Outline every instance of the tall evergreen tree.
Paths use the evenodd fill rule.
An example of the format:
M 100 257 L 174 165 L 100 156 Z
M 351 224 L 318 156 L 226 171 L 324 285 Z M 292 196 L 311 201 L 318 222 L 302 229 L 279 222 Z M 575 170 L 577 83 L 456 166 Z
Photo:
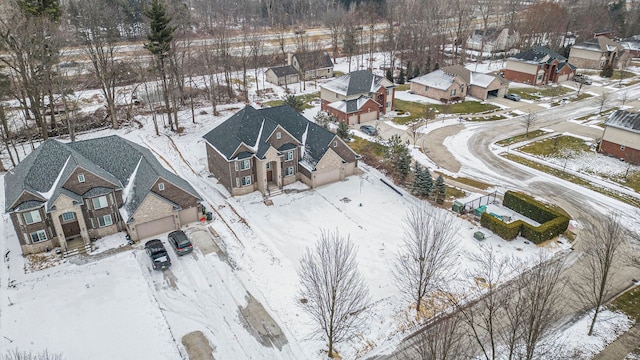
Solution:
M 408 79 L 411 79 L 412 77 L 413 72 L 412 63 L 413 62 L 409 61 L 407 63 L 406 71 L 406 75 Z
M 406 76 L 403 68 L 401 68 L 399 74 L 399 75 L 397 79 L 397 83 L 400 84 L 405 84 L 406 80 Z
M 392 68 L 388 68 L 387 70 L 386 68 L 385 76 L 389 81 L 394 82 L 393 76 L 393 72 Z
M 346 141 L 350 141 L 351 137 L 347 123 L 343 121 L 339 121 L 339 122 L 336 134 L 342 139 Z
M 146 8 L 144 12 L 145 16 L 150 20 L 150 31 L 147 36 L 148 42 L 144 44 L 144 48 L 151 52 L 155 56 L 157 70 L 159 71 L 162 79 L 163 93 L 169 124 L 171 130 L 177 130 L 177 117 L 175 120 L 175 128 L 171 115 L 171 106 L 169 100 L 169 82 L 167 76 L 169 71 L 168 66 L 173 36 L 176 27 L 171 25 L 171 18 L 167 13 L 165 6 L 158 0 L 153 0 L 150 7 Z
M 436 180 L 435 185 L 434 191 L 435 197 L 437 203 L 441 204 L 443 203 L 446 196 L 446 185 L 444 179 L 442 175 L 439 175 Z
M 410 171 L 411 157 L 407 148 L 407 144 L 403 142 L 399 135 L 395 133 L 388 141 L 388 145 L 385 152 L 385 158 L 388 162 L 390 166 L 391 174 L 398 183 L 404 183 Z
M 428 168 L 422 167 L 420 164 L 416 163 L 414 170 L 414 181 L 412 189 L 412 193 L 417 196 L 423 198 L 427 198 L 431 194 L 433 187 L 433 180 Z

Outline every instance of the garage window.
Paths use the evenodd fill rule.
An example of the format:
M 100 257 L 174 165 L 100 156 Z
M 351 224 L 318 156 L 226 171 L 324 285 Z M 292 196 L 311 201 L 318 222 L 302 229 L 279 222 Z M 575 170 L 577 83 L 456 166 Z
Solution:
M 43 230 L 38 230 L 38 231 L 30 233 L 31 242 L 34 243 L 35 243 L 48 240 L 47 239 L 46 232 Z
M 113 224 L 111 215 L 109 214 L 106 215 L 98 217 L 98 219 L 99 227 L 103 227 L 112 225 Z
M 75 220 L 75 213 L 73 212 L 67 212 L 62 214 L 62 221 L 66 222 L 69 221 Z
M 93 208 L 97 210 L 98 209 L 104 208 L 108 206 L 107 199 L 107 197 L 105 196 L 100 196 L 102 197 L 93 198 L 92 200 L 93 204 Z
M 35 210 L 33 211 L 27 212 L 23 214 L 27 225 L 30 224 L 37 223 L 42 221 L 39 210 Z

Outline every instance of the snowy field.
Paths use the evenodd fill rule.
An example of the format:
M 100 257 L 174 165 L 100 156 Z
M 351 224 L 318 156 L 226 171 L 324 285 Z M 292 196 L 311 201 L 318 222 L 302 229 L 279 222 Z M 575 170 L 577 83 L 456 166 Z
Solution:
M 180 125 L 186 129 L 180 135 L 163 128 L 160 136 L 155 136 L 151 117 L 136 117 L 142 127 L 100 131 L 79 135 L 78 140 L 116 134 L 149 148 L 166 167 L 188 180 L 201 195 L 207 208 L 215 210 L 215 220 L 209 225 L 192 225 L 186 232 L 214 232 L 220 236 L 216 241 L 226 256 L 196 248 L 193 254 L 179 258 L 170 250 L 173 266 L 166 272 L 151 271 L 148 258 L 138 242 L 133 249 L 123 248 L 123 236 L 117 235 L 98 241 L 99 256 L 87 263 L 71 258 L 44 270 L 28 272 L 8 216 L 4 215 L 1 229 L 0 250 L 10 252 L 0 271 L 0 349 L 20 349 L 61 353 L 68 359 L 169 359 L 186 358 L 186 351 L 181 342 L 183 336 L 194 331 L 202 331 L 208 339 L 216 359 L 325 359 L 325 342 L 310 337 L 310 317 L 299 308 L 297 267 L 303 252 L 317 241 L 322 230 L 339 230 L 342 235 L 348 235 L 358 248 L 358 263 L 371 292 L 372 301 L 367 313 L 368 329 L 336 347 L 344 359 L 355 359 L 387 352 L 417 325 L 411 302 L 400 295 L 390 271 L 402 239 L 402 222 L 408 208 L 421 202 L 405 192 L 400 196 L 381 182 L 382 173 L 362 165 L 363 175 L 349 177 L 345 181 L 306 191 L 300 184 L 288 188 L 288 193 L 272 198 L 273 205 L 267 206 L 259 193 L 233 198 L 208 173 L 203 135 L 244 105 L 234 104 L 217 108 L 223 113 L 218 118 L 199 111 L 211 112 L 210 107 L 197 110 L 194 124 L 189 111 L 180 112 Z M 472 237 L 480 225 L 455 217 L 457 228 L 457 263 L 451 292 L 463 296 L 473 285 L 474 264 L 468 259 L 486 248 L 527 265 L 542 252 L 564 250 L 562 245 L 552 244 L 540 248 L 521 239 L 507 242 L 491 234 L 480 243 Z M 286 343 L 267 345 L 251 330 L 240 314 L 248 305 L 250 295 L 259 301 L 280 326 Z M 348 63 L 340 58 L 335 70 L 346 72 Z M 411 153 L 424 163 L 429 161 L 414 149 Z M 279 96 L 285 93 L 284 89 L 267 84 Z M 304 112 L 311 119 L 318 107 Z M 317 87 L 307 84 L 307 92 L 319 91 Z M 457 122 L 448 120 L 437 127 L 451 125 Z

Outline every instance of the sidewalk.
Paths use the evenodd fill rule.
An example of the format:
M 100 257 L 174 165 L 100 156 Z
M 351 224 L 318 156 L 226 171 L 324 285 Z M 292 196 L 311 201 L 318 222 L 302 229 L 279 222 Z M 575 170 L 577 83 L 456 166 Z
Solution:
M 622 360 L 626 358 L 626 356 L 635 350 L 640 350 L 640 324 L 636 324 L 635 326 L 619 337 L 614 342 L 610 344 L 601 352 L 592 359 L 596 360 Z

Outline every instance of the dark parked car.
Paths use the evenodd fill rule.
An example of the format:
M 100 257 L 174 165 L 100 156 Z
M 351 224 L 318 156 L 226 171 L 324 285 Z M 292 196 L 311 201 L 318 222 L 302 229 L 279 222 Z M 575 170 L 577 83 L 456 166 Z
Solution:
M 160 239 L 154 239 L 145 243 L 145 250 L 151 259 L 154 270 L 160 270 L 168 268 L 171 266 L 171 261 L 169 256 L 165 248 L 162 243 Z
M 520 101 L 521 99 L 521 97 L 519 95 L 510 93 L 508 93 L 503 96 L 506 98 L 515 101 Z
M 168 238 L 169 241 L 176 251 L 177 255 L 184 255 L 191 252 L 193 248 L 192 244 L 182 229 L 169 233 Z
M 361 126 L 360 127 L 360 131 L 364 132 L 366 134 L 371 136 L 375 136 L 377 133 L 377 132 L 376 128 L 370 125 L 363 125 Z

